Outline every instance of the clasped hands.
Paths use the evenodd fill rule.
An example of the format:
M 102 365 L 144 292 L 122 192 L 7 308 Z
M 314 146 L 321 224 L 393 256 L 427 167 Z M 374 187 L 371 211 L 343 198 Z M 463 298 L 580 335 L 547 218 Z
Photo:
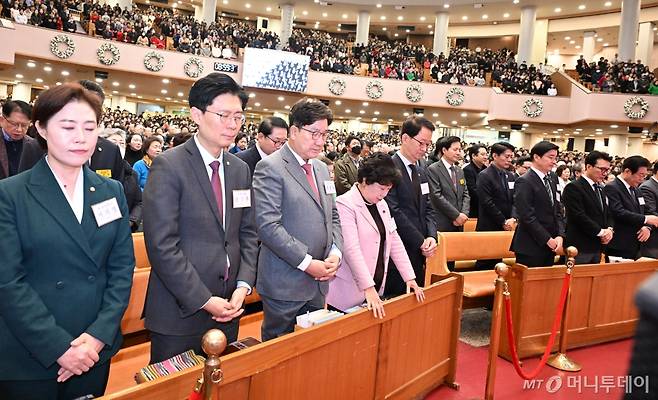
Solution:
M 205 305 L 203 309 L 212 315 L 212 319 L 218 322 L 228 322 L 235 318 L 239 317 L 244 312 L 244 308 L 242 308 L 243 302 L 249 290 L 245 287 L 238 287 L 233 293 L 230 300 L 225 299 L 217 296 L 212 296 Z
M 81 375 L 90 370 L 99 359 L 99 354 L 105 344 L 87 333 L 83 333 L 71 342 L 68 350 L 56 360 L 61 367 L 58 372 L 57 382 L 64 382 L 74 375 Z
M 332 278 L 336 275 L 340 262 L 340 258 L 335 255 L 331 255 L 323 261 L 313 259 L 305 271 L 305 272 L 313 277 L 318 281 L 326 281 Z
M 468 217 L 466 214 L 462 213 L 460 213 L 456 219 L 452 222 L 454 226 L 462 226 L 468 221 Z
M 557 237 L 549 239 L 546 244 L 551 250 L 552 251 L 557 254 L 560 255 L 564 254 L 563 249 L 563 239 L 561 236 L 557 236 Z

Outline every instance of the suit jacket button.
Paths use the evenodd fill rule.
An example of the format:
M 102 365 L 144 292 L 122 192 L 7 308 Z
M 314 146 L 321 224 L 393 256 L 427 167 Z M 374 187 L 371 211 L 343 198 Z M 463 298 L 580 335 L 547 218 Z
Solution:
M 229 246 L 228 240 L 227 242 L 226 240 L 224 246 L 227 247 Z
M 64 282 L 60 281 L 59 280 L 56 284 L 56 288 L 58 289 L 62 289 L 64 286 Z
M 90 282 L 94 282 L 95 280 L 95 276 L 91 275 L 89 276 L 88 277 L 88 281 Z

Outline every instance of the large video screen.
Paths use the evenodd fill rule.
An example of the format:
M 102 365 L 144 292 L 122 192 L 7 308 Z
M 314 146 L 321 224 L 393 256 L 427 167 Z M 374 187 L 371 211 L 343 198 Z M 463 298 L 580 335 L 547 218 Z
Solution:
M 274 89 L 299 92 L 304 92 L 307 88 L 310 57 L 294 53 L 268 49 L 245 48 L 242 82 L 243 86 L 270 89 Z

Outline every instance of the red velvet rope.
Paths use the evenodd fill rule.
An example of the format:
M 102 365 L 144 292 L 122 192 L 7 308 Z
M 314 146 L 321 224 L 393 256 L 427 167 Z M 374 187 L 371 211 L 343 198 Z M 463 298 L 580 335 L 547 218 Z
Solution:
M 192 391 L 188 398 L 188 400 L 201 400 L 202 398 L 201 393 L 197 393 L 196 391 Z
M 513 366 L 519 376 L 526 380 L 534 379 L 545 365 L 555 341 L 557 331 L 560 325 L 572 275 L 566 272 L 563 282 L 559 306 L 556 314 L 547 346 L 539 364 L 531 373 L 526 375 L 521 368 L 516 348 L 513 327 L 511 304 L 511 300 L 509 295 L 504 297 L 505 305 L 506 317 L 508 337 Z

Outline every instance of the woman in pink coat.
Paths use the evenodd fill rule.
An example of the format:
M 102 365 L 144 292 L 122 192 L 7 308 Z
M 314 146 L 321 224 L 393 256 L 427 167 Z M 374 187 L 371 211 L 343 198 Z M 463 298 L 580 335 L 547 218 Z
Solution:
M 341 265 L 335 277 L 330 283 L 327 302 L 330 306 L 343 311 L 366 302 L 368 309 L 373 311 L 374 317 L 381 318 L 385 316 L 381 296 L 384 290 L 389 258 L 393 261 L 407 285 L 408 290 L 413 290 L 419 302 L 424 300 L 423 290 L 416 284 L 414 272 L 402 242 L 398 235 L 395 222 L 384 199 L 393 185 L 400 179 L 400 172 L 396 169 L 391 157 L 381 153 L 377 153 L 362 160 L 358 169 L 357 182 L 349 191 L 336 199 L 337 207 L 340 217 L 344 245 L 342 250 L 343 256 Z

